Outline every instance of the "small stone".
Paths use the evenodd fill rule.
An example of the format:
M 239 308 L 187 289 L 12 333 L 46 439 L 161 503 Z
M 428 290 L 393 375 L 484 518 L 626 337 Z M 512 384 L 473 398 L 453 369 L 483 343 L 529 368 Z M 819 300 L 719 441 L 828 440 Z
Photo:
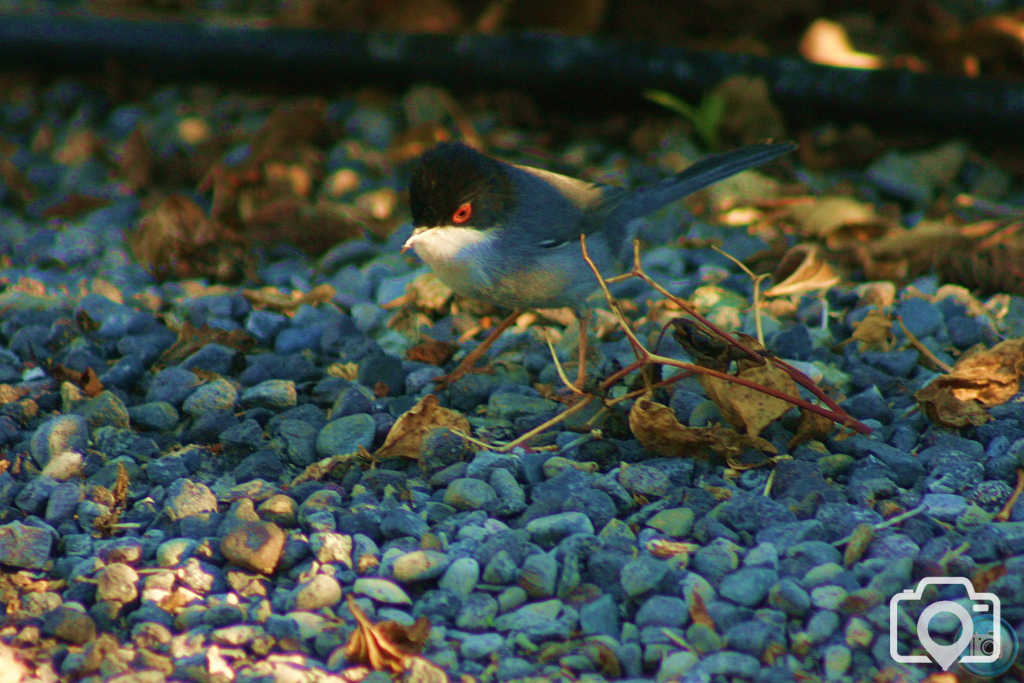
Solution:
M 234 410 L 238 397 L 237 390 L 227 379 L 218 379 L 201 386 L 191 393 L 182 406 L 183 412 L 196 418 L 202 414 L 217 411 Z
M 681 507 L 664 510 L 656 514 L 646 522 L 646 526 L 651 527 L 673 537 L 683 537 L 689 534 L 694 522 L 694 511 L 688 508 Z
M 393 575 L 395 579 L 404 583 L 413 583 L 436 578 L 444 572 L 450 561 L 446 554 L 438 551 L 430 550 L 417 550 L 402 555 L 394 560 L 392 567 Z
M 21 569 L 43 569 L 48 561 L 52 550 L 53 537 L 47 530 L 36 527 L 25 525 L 18 521 L 9 524 L 0 526 L 0 563 Z
M 285 534 L 275 523 L 268 522 L 241 521 L 221 539 L 220 548 L 226 559 L 235 564 L 267 575 L 272 574 L 283 553 L 285 541 Z
M 81 415 L 60 415 L 43 421 L 31 436 L 30 448 L 33 459 L 40 468 L 45 467 L 52 458 L 66 451 L 86 452 L 89 442 L 89 429 L 87 421 Z
M 476 559 L 464 557 L 457 559 L 451 563 L 438 583 L 439 587 L 450 591 L 460 598 L 467 596 L 475 589 L 480 577 L 480 566 Z
M 327 531 L 320 531 L 310 535 L 310 548 L 315 558 L 322 563 L 335 563 L 343 565 L 349 569 L 353 568 L 352 556 L 353 544 L 353 536 Z
M 527 593 L 529 597 L 536 599 L 550 598 L 554 595 L 559 569 L 558 562 L 552 554 L 544 553 L 535 553 L 524 560 L 518 583 Z
M 656 626 L 672 628 L 683 628 L 689 620 L 689 612 L 686 602 L 679 597 L 660 595 L 654 595 L 646 600 L 637 611 L 634 620 L 637 626 L 642 629 L 651 626 Z
M 296 523 L 296 501 L 289 496 L 282 494 L 275 494 L 260 504 L 258 508 L 259 516 L 264 520 L 286 527 L 293 527 Z
M 239 404 L 243 409 L 264 408 L 273 412 L 280 412 L 297 405 L 297 395 L 294 380 L 274 379 L 264 381 L 245 390 L 239 398 Z
M 837 644 L 826 647 L 822 654 L 822 658 L 825 674 L 826 681 L 835 681 L 840 680 L 844 677 L 852 662 L 852 653 L 846 646 Z
M 97 630 L 95 623 L 90 616 L 81 611 L 63 605 L 45 613 L 43 617 L 42 632 L 46 635 L 58 638 L 76 645 L 83 645 L 96 637 Z
M 138 573 L 131 567 L 122 563 L 113 563 L 103 568 L 97 573 L 96 594 L 97 599 L 121 604 L 125 604 L 134 601 L 138 596 L 137 583 L 139 579 Z
M 86 419 L 89 426 L 94 430 L 100 427 L 107 426 L 124 429 L 129 427 L 130 420 L 127 408 L 121 399 L 110 391 L 104 391 L 77 408 L 76 412 Z
M 583 606 L 580 610 L 580 630 L 585 635 L 604 635 L 615 638 L 620 636 L 620 617 L 619 606 L 613 597 L 608 594 L 603 594 L 595 600 Z
M 470 510 L 487 509 L 495 504 L 497 500 L 497 495 L 492 487 L 486 482 L 471 478 L 460 478 L 451 482 L 445 491 L 443 502 L 459 510 Z
M 376 428 L 372 415 L 363 413 L 338 418 L 328 423 L 319 433 L 316 443 L 316 451 L 321 458 L 352 453 L 358 450 L 359 445 L 369 450 L 373 444 Z
M 668 573 L 669 569 L 667 562 L 647 556 L 645 556 L 629 562 L 624 566 L 620 580 L 622 587 L 630 597 L 637 597 L 655 589 Z
M 619 483 L 630 493 L 651 497 L 662 497 L 671 489 L 671 481 L 667 475 L 659 469 L 646 465 L 630 465 L 621 470 L 618 476 Z
M 778 575 L 774 570 L 758 567 L 745 567 L 725 577 L 719 587 L 719 594 L 724 598 L 741 605 L 748 607 L 756 607 L 767 596 L 770 589 L 778 579 Z
M 315 611 L 324 607 L 332 607 L 340 602 L 342 595 L 342 589 L 335 577 L 324 574 L 318 574 L 310 580 L 296 586 L 294 594 L 295 602 L 295 609 Z
M 869 648 L 874 637 L 874 633 L 870 623 L 859 617 L 852 617 L 847 625 L 845 633 L 845 641 L 849 647 Z
M 848 594 L 846 590 L 840 586 L 830 585 L 823 585 L 813 589 L 811 593 L 811 600 L 815 607 L 834 611 L 838 611 Z
M 808 612 L 811 602 L 810 596 L 797 582 L 790 578 L 786 578 L 773 585 L 769 592 L 769 605 L 784 612 L 790 616 L 801 617 Z
M 594 535 L 594 527 L 590 520 L 585 514 L 578 512 L 565 512 L 533 519 L 527 524 L 526 529 L 531 535 L 532 540 L 543 547 L 552 547 L 564 538 L 577 533 Z
M 492 654 L 498 651 L 504 644 L 505 639 L 497 633 L 489 633 L 487 634 L 473 635 L 469 636 L 461 643 L 460 652 L 464 658 L 471 660 L 482 660 L 487 658 Z
M 690 672 L 696 665 L 698 661 L 697 655 L 692 652 L 686 651 L 677 651 L 663 659 L 657 673 L 656 680 L 660 683 L 666 683 L 669 681 L 678 680 Z
M 355 594 L 366 596 L 379 603 L 405 605 L 412 605 L 412 600 L 408 595 L 399 585 L 392 581 L 380 578 L 365 577 L 357 579 L 354 583 L 352 590 Z
M 132 423 L 141 430 L 160 432 L 168 431 L 174 428 L 179 420 L 178 411 L 169 403 L 161 401 L 141 404 L 127 408 Z
M 750 655 L 728 651 L 714 652 L 701 660 L 694 670 L 697 673 L 712 676 L 719 675 L 729 677 L 738 677 L 748 679 L 755 679 L 761 667 L 758 659 Z
M 484 570 L 482 577 L 485 583 L 496 585 L 503 585 L 508 583 L 515 578 L 518 570 L 518 566 L 507 551 L 502 549 L 495 554 L 488 563 Z
M 218 511 L 217 498 L 205 484 L 194 482 L 188 479 L 181 479 L 171 484 L 167 491 L 165 513 L 174 522 L 195 515 Z

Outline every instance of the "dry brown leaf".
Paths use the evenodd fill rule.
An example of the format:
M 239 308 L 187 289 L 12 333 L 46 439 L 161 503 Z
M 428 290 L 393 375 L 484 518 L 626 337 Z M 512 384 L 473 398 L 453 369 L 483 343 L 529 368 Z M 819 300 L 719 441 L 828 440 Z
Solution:
M 798 245 L 790 250 L 784 257 L 772 278 L 779 283 L 764 292 L 764 296 L 769 297 L 797 295 L 827 289 L 839 283 L 841 279 L 829 263 L 821 257 L 819 248 L 814 245 Z
M 800 53 L 807 61 L 831 66 L 866 69 L 878 69 L 884 67 L 884 60 L 879 56 L 861 52 L 854 49 L 842 24 L 820 17 L 808 27 L 800 42 Z
M 994 565 L 984 568 L 978 568 L 971 579 L 974 589 L 979 592 L 988 592 L 991 585 L 1007 574 L 1007 568 L 1005 562 L 1000 562 Z
M 744 428 L 749 436 L 757 437 L 762 430 L 793 407 L 791 403 L 748 387 L 707 375 L 699 375 L 698 380 L 710 399 L 716 403 L 722 415 L 729 423 L 738 428 Z M 788 373 L 771 364 L 758 365 L 741 361 L 738 377 L 792 396 L 798 395 L 797 385 Z
M 68 195 L 59 203 L 46 209 L 42 214 L 45 219 L 71 219 L 81 215 L 111 204 L 112 200 L 78 193 L 73 193 Z
M 865 523 L 857 526 L 852 533 L 845 549 L 843 558 L 845 566 L 850 567 L 862 558 L 875 535 L 875 529 L 873 525 Z
M 206 324 L 197 329 L 192 323 L 185 321 L 178 332 L 178 340 L 160 356 L 155 364 L 158 368 L 178 364 L 206 345 L 216 343 L 235 349 L 244 353 L 252 350 L 257 344 L 256 340 L 243 330 L 226 330 L 219 328 L 214 328 Z
M 144 125 L 139 123 L 131 132 L 125 141 L 118 159 L 120 174 L 126 184 L 135 189 L 142 189 L 149 185 L 155 160 L 155 156 L 150 148 Z
M 858 342 L 858 351 L 863 352 L 869 350 L 875 350 L 888 351 L 892 349 L 896 341 L 895 335 L 891 331 L 893 323 L 892 319 L 880 310 L 872 309 L 863 319 L 852 323 L 854 330 L 850 338 L 841 343 L 840 347 L 854 341 Z
M 290 294 L 282 293 L 278 288 L 269 286 L 258 289 L 243 289 L 241 293 L 256 309 L 268 309 L 286 314 L 293 313 L 302 305 L 314 305 L 331 301 L 336 293 L 336 289 L 332 285 L 326 284 L 321 284 L 306 292 L 300 292 L 293 290 Z
M 918 402 L 921 408 L 931 420 L 945 426 L 957 429 L 969 426 L 979 426 L 991 420 L 990 415 L 975 401 L 960 401 L 945 384 L 937 384 L 939 377 L 931 383 L 915 393 L 914 397 Z
M 29 389 L 26 387 L 15 387 L 9 384 L 0 384 L 0 405 L 4 405 L 15 402 L 29 394 Z
M 690 592 L 688 601 L 689 603 L 689 611 L 691 619 L 695 624 L 701 624 L 706 626 L 713 630 L 715 629 L 715 622 L 708 612 L 700 593 L 695 589 Z
M 374 458 L 401 457 L 416 459 L 420 457 L 422 440 L 429 431 L 438 428 L 446 428 L 469 434 L 470 428 L 468 420 L 460 413 L 440 406 L 436 395 L 428 394 L 407 412 L 400 416 L 390 430 L 383 445 L 374 454 Z
M 104 389 L 104 385 L 100 382 L 96 373 L 92 367 L 88 367 L 85 372 L 79 372 L 66 367 L 62 365 L 58 365 L 50 371 L 54 378 L 61 382 L 65 381 L 70 382 L 80 389 L 85 396 L 93 398 L 99 395 Z
M 934 379 L 931 383 L 916 393 L 915 397 L 929 416 L 940 423 L 957 427 L 982 424 L 989 420 L 988 415 L 980 408 L 1003 404 L 1020 390 L 1020 380 L 1024 372 L 1024 339 L 1011 339 L 1002 342 L 991 348 L 961 358 L 955 365 L 951 374 Z
M 450 361 L 459 348 L 456 344 L 432 339 L 428 339 L 409 349 L 407 353 L 407 358 L 413 361 L 424 362 L 441 367 Z
M 367 453 L 360 445 L 360 452 L 330 456 L 307 466 L 305 470 L 294 478 L 291 483 L 292 487 L 309 480 L 320 481 L 326 478 L 335 479 L 340 479 L 355 465 L 366 459 Z
M 251 267 L 253 256 L 236 234 L 221 223 L 208 217 L 203 209 L 185 195 L 172 195 L 161 202 L 141 219 L 137 229 L 129 236 L 129 244 L 138 262 L 157 278 L 211 277 L 219 281 L 237 279 L 246 273 Z
M 894 227 L 892 222 L 879 215 L 872 204 L 843 196 L 826 196 L 811 202 L 794 203 L 788 208 L 787 215 L 804 235 L 825 241 L 830 247 L 836 248 L 848 243 L 869 241 L 889 232 Z
M 368 665 L 375 670 L 402 673 L 410 669 L 413 660 L 422 648 L 430 632 L 431 626 L 429 619 L 420 616 L 412 626 L 404 626 L 394 621 L 385 621 L 373 624 L 358 605 L 350 592 L 347 596 L 347 605 L 358 624 L 345 647 L 345 653 L 349 661 Z
M 752 437 L 721 426 L 691 428 L 681 425 L 670 408 L 647 398 L 641 397 L 635 401 L 629 415 L 629 425 L 633 434 L 645 448 L 666 457 L 706 457 L 703 449 L 707 449 L 725 458 L 738 455 L 750 447 L 774 453 L 778 452 L 772 444 L 757 437 Z
M 652 556 L 663 559 L 681 556 L 687 561 L 689 556 L 699 550 L 701 546 L 697 544 L 682 542 L 669 541 L 662 539 L 655 539 L 648 542 L 646 546 L 648 551 Z M 686 563 L 684 560 L 683 566 L 684 568 Z
M 812 411 L 800 408 L 801 418 L 796 433 L 787 443 L 790 450 L 803 443 L 814 440 L 821 441 L 832 433 L 836 427 L 836 423 L 831 419 Z
M 327 373 L 329 376 L 354 381 L 358 378 L 358 372 L 359 368 L 357 363 L 334 363 L 327 367 Z

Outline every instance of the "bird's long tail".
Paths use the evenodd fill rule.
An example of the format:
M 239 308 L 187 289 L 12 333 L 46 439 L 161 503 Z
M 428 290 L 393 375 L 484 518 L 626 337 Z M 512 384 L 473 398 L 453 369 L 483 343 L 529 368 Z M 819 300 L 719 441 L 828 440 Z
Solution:
M 693 193 L 705 187 L 748 168 L 763 164 L 796 148 L 796 144 L 788 143 L 764 143 L 706 157 L 672 177 L 637 189 L 626 195 L 625 200 L 611 208 L 610 217 L 612 221 L 621 225 L 631 220 L 648 214 L 671 202 Z

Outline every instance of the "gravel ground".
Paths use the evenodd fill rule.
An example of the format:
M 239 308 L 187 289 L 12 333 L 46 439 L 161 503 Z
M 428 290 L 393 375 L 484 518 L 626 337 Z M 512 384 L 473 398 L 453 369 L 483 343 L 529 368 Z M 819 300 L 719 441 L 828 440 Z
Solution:
M 426 267 L 397 253 L 410 227 L 403 225 L 386 241 L 352 240 L 316 260 L 285 246 L 259 251 L 257 281 L 289 294 L 331 284 L 332 298 L 284 313 L 255 304 L 239 288 L 156 281 L 131 258 L 125 239 L 144 213 L 146 199 L 97 159 L 68 164 L 37 148 L 42 125 L 56 141 L 86 125 L 111 149 L 124 142 L 139 120 L 153 121 L 153 149 L 172 156 L 183 92 L 168 88 L 141 102 L 114 106 L 89 88 L 67 82 L 0 106 L 4 172 L 0 193 L 0 460 L 0 602 L 6 607 L 0 639 L 14 649 L 24 680 L 195 681 L 356 681 L 345 646 L 356 626 L 347 596 L 374 622 L 431 623 L 420 653 L 454 680 L 494 680 L 921 681 L 937 666 L 896 664 L 890 655 L 889 598 L 927 576 L 970 576 L 1000 561 L 1006 572 L 986 586 L 1002 600 L 1002 616 L 1024 639 L 1024 503 L 1005 521 L 992 521 L 1010 497 L 1024 458 L 1024 403 L 1012 401 L 990 410 L 991 422 L 957 431 L 934 425 L 917 408 L 912 394 L 936 375 L 897 330 L 894 350 L 861 352 L 856 344 L 838 345 L 874 306 L 864 291 L 843 286 L 803 300 L 791 315 L 764 316 L 768 348 L 808 372 L 874 433 L 787 446 L 798 421 L 784 417 L 762 433 L 785 457 L 770 470 L 729 471 L 716 459 L 664 458 L 641 447 L 626 427 L 627 402 L 608 414 L 597 437 L 574 418 L 509 454 L 487 450 L 438 429 L 425 438 L 419 460 L 391 458 L 372 468 L 341 467 L 322 480 L 293 481 L 317 460 L 379 447 L 398 418 L 430 392 L 441 368 L 405 358 L 412 342 L 386 323 L 395 313 L 387 308 Z M 439 395 L 440 404 L 466 415 L 475 437 L 491 444 L 523 433 L 566 408 L 534 385 L 558 383 L 547 347 L 532 333 L 511 331 L 498 344 L 496 373 L 467 376 Z M 1002 297 L 1004 316 L 983 315 L 956 297 L 937 296 L 938 282 L 924 278 L 897 292 L 894 308 L 914 335 L 947 362 L 976 343 L 993 344 L 1024 329 L 1024 299 Z M 709 315 L 752 333 L 749 279 L 710 250 L 660 246 L 646 250 L 647 272 L 682 297 L 710 284 L 720 296 Z M 401 108 L 339 100 L 328 105 L 346 140 L 325 151 L 327 177 L 366 170 L 351 158 L 352 140 L 364 149 L 385 148 L 407 127 Z M 567 148 L 555 167 L 584 166 L 629 179 L 646 179 L 656 172 L 628 153 L 588 140 Z M 703 426 L 722 419 L 695 381 L 688 380 L 661 396 L 684 425 Z M 765 245 L 742 231 L 695 222 L 690 236 L 722 239 L 726 251 L 743 258 Z M 595 343 L 595 374 L 606 375 L 632 359 L 628 343 L 614 334 Z M 75 192 L 106 198 L 108 205 L 58 222 L 46 211 Z M 667 243 L 686 212 L 674 206 L 647 227 L 650 239 Z M 184 322 L 222 333 L 168 355 Z M 409 167 L 399 164 L 392 175 L 367 179 L 359 193 L 403 188 Z M 885 168 L 851 178 L 869 198 L 888 187 Z M 617 291 L 645 314 L 650 292 L 630 281 Z M 456 316 L 440 316 L 429 334 L 449 339 L 460 326 Z M 12 167 L 31 181 L 38 194 L 19 196 Z M 481 133 L 500 129 L 492 116 L 469 116 Z M 900 624 L 914 624 L 924 603 L 905 605 Z M 937 618 L 931 632 L 952 636 L 959 624 Z M 676 553 L 659 552 L 659 540 L 692 544 Z M 909 629 L 900 628 L 901 653 L 915 648 Z M 256 108 L 243 122 L 256 128 L 268 112 Z M 556 347 L 565 361 L 573 358 L 569 336 Z M 839 178 L 803 175 L 822 188 Z M 523 148 L 538 134 L 514 131 Z M 668 133 L 663 148 L 689 145 Z

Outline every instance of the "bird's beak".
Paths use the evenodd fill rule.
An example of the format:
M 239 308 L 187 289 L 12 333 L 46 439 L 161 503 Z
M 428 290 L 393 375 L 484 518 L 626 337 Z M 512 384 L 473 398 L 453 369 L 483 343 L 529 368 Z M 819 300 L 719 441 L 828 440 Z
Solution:
M 412 234 L 404 244 L 399 253 L 406 253 L 409 249 L 413 248 L 416 242 L 421 235 L 431 228 L 428 227 L 416 227 Z

